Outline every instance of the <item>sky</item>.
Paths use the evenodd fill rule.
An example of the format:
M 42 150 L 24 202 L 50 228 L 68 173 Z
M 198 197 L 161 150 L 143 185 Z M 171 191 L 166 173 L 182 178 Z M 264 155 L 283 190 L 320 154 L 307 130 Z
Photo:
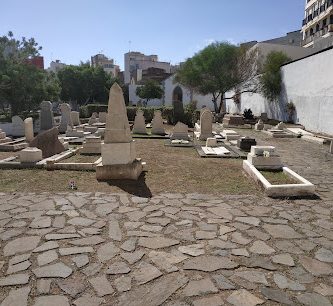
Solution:
M 16 38 L 24 37 L 28 38 L 33 37 L 43 48 L 40 54 L 44 56 L 45 68 L 49 67 L 50 61 L 58 59 L 67 64 L 78 64 L 82 61 L 90 60 L 91 56 L 101 52 L 112 59 L 123 69 L 124 61 L 124 53 L 130 51 L 138 51 L 147 54 L 157 54 L 160 60 L 176 64 L 192 56 L 213 41 L 228 41 L 235 44 L 253 40 L 261 41 L 285 35 L 289 31 L 300 30 L 304 12 L 305 0 L 140 0 L 31 0 L 0 0 L 1 9 L 0 28 L 0 36 L 6 35 L 11 30 Z

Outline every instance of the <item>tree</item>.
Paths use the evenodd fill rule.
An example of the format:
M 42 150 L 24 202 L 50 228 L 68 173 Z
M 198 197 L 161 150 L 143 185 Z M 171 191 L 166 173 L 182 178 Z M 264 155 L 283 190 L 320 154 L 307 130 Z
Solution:
M 44 71 L 30 64 L 28 60 L 38 55 L 41 48 L 33 38 L 27 39 L 24 37 L 20 40 L 15 39 L 12 32 L 9 32 L 7 36 L 0 37 L 0 103 L 9 105 L 11 109 L 11 116 L 16 115 L 25 110 L 30 110 L 36 107 L 44 100 L 52 100 L 57 99 L 60 89 L 58 79 L 53 75 L 49 75 Z
M 220 113 L 224 100 L 234 98 L 232 97 L 226 98 L 225 93 L 233 89 L 237 89 L 237 94 L 249 91 L 253 92 L 256 91 L 256 84 L 255 80 L 256 72 L 256 60 L 255 51 L 249 51 L 244 48 L 235 46 L 226 42 L 215 42 L 205 48 L 191 58 L 186 60 L 181 66 L 176 75 L 175 80 L 192 90 L 204 95 L 211 94 L 213 97 L 212 101 L 214 105 L 215 112 Z M 243 87 L 241 92 L 238 91 L 241 84 Z M 220 97 L 220 105 L 217 104 Z
M 262 69 L 262 73 L 259 79 L 260 83 L 261 92 L 265 98 L 266 98 L 270 101 L 275 101 L 279 97 L 281 90 L 281 86 L 282 80 L 280 68 L 281 66 L 291 60 L 286 54 L 282 52 L 272 51 L 267 56 Z
M 136 95 L 138 95 L 141 99 L 145 99 L 146 100 L 146 104 L 152 99 L 161 99 L 163 95 L 164 92 L 162 88 L 157 82 L 152 80 L 148 80 L 143 86 L 137 87 L 136 91 Z

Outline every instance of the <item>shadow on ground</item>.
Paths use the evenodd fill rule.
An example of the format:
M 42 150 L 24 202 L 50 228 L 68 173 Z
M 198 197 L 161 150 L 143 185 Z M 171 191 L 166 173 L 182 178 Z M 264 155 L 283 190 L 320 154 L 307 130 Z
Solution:
M 143 172 L 138 179 L 139 180 L 109 180 L 105 182 L 110 186 L 114 186 L 119 188 L 128 193 L 136 196 L 141 197 L 151 198 L 152 196 L 151 190 L 149 188 L 146 184 L 145 176 L 146 172 Z

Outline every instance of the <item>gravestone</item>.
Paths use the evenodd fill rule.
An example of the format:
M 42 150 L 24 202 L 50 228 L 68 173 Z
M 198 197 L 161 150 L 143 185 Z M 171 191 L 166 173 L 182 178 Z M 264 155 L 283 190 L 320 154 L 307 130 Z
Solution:
M 108 112 L 106 120 L 106 125 L 104 137 L 104 143 L 102 143 L 101 148 L 102 162 L 96 166 L 96 176 L 97 180 L 126 179 L 132 179 L 137 180 L 143 169 L 142 162 L 138 159 L 136 159 L 136 154 L 135 143 L 131 136 L 130 127 L 127 116 L 127 112 L 122 89 L 117 83 L 114 83 L 110 90 L 108 108 Z
M 261 116 L 260 117 L 262 121 L 267 121 L 268 120 L 268 116 L 267 113 L 261 113 Z
M 282 129 L 286 128 L 286 125 L 282 122 L 280 122 L 276 125 L 275 129 L 280 130 L 284 130 Z
M 249 152 L 250 152 L 251 148 L 251 146 L 256 146 L 256 140 L 254 138 L 246 137 L 242 137 L 237 140 L 237 147 L 244 151 Z
M 29 144 L 33 139 L 34 137 L 33 124 L 33 119 L 31 117 L 24 119 L 25 135 L 26 140 Z
M 244 125 L 244 120 L 243 116 L 234 114 L 228 114 L 226 115 L 225 115 L 222 122 L 224 127 L 233 126 Z
M 53 128 L 55 125 L 52 109 L 52 103 L 49 101 L 42 101 L 40 105 L 41 110 L 40 113 L 40 132 L 42 132 Z
M 205 140 L 213 136 L 212 131 L 212 122 L 213 118 L 212 113 L 210 110 L 206 109 L 201 112 L 200 121 L 200 131 L 199 140 Z
M 251 149 L 250 153 L 248 153 L 247 157 L 247 161 L 252 165 L 258 169 L 274 169 L 278 170 L 282 168 L 284 166 L 283 165 L 279 156 L 275 151 L 275 147 L 271 146 L 252 146 Z
M 144 114 L 142 110 L 138 109 L 136 113 L 136 114 L 132 131 L 133 134 L 147 134 L 145 121 Z
M 71 118 L 73 126 L 77 126 L 80 125 L 79 112 L 75 111 L 71 111 Z
M 206 147 L 213 147 L 217 145 L 217 139 L 214 137 L 209 137 L 211 138 L 207 138 L 206 143 Z
M 85 142 L 83 143 L 83 147 L 80 151 L 81 154 L 101 154 L 101 137 L 99 136 L 88 136 L 85 138 Z
M 152 134 L 157 135 L 165 135 L 165 131 L 163 126 L 163 122 L 162 115 L 160 110 L 155 110 L 154 113 L 154 117 L 152 121 Z
M 53 128 L 42 132 L 37 136 L 29 143 L 30 147 L 36 147 L 43 151 L 42 152 L 43 158 L 46 158 L 62 152 L 66 150 L 63 144 L 59 141 L 58 136 L 58 129 L 55 127 Z
M 99 112 L 99 122 L 102 123 L 106 123 L 106 121 L 107 113 L 105 112 Z
M 263 130 L 264 128 L 264 124 L 262 119 L 259 119 L 257 123 L 255 125 L 255 130 Z
M 39 149 L 35 147 L 27 147 L 19 152 L 19 156 L 21 164 L 22 163 L 35 163 L 41 160 L 42 160 L 42 151 Z
M 92 125 L 98 122 L 97 118 L 97 114 L 95 111 L 93 114 L 92 112 L 92 115 L 89 119 L 88 124 L 91 125 Z
M 0 144 L 3 143 L 3 144 L 9 142 L 10 142 L 13 140 L 9 137 L 7 137 L 5 132 L 1 129 L 0 130 Z
M 181 101 L 173 101 L 173 113 L 174 123 L 181 122 L 183 122 L 184 118 L 184 111 L 183 102 Z
M 73 127 L 73 125 L 71 117 L 71 109 L 70 105 L 66 103 L 62 103 L 60 106 L 61 114 L 62 114 L 61 119 L 60 126 L 58 127 L 59 131 L 59 133 L 66 133 L 67 129 L 68 126 Z
M 185 124 L 181 122 L 178 122 L 174 127 L 172 132 L 170 136 L 170 139 L 173 140 L 189 140 L 188 130 L 188 126 Z
M 13 116 L 12 119 L 12 136 L 19 137 L 21 137 L 25 135 L 24 128 L 24 123 L 22 119 L 18 116 Z

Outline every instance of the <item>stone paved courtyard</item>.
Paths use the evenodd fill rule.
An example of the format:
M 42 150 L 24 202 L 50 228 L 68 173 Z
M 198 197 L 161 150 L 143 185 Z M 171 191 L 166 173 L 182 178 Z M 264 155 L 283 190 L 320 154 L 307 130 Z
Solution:
M 264 305 L 331 305 L 333 293 L 332 241 L 333 237 L 332 202 L 320 200 L 277 200 L 254 196 L 205 196 L 198 194 L 160 194 L 150 199 L 134 197 L 127 194 L 85 193 L 78 192 L 57 194 L 0 194 L 0 223 L 1 255 L 0 300 L 2 305 L 74 305 L 78 306 L 113 305 Z

